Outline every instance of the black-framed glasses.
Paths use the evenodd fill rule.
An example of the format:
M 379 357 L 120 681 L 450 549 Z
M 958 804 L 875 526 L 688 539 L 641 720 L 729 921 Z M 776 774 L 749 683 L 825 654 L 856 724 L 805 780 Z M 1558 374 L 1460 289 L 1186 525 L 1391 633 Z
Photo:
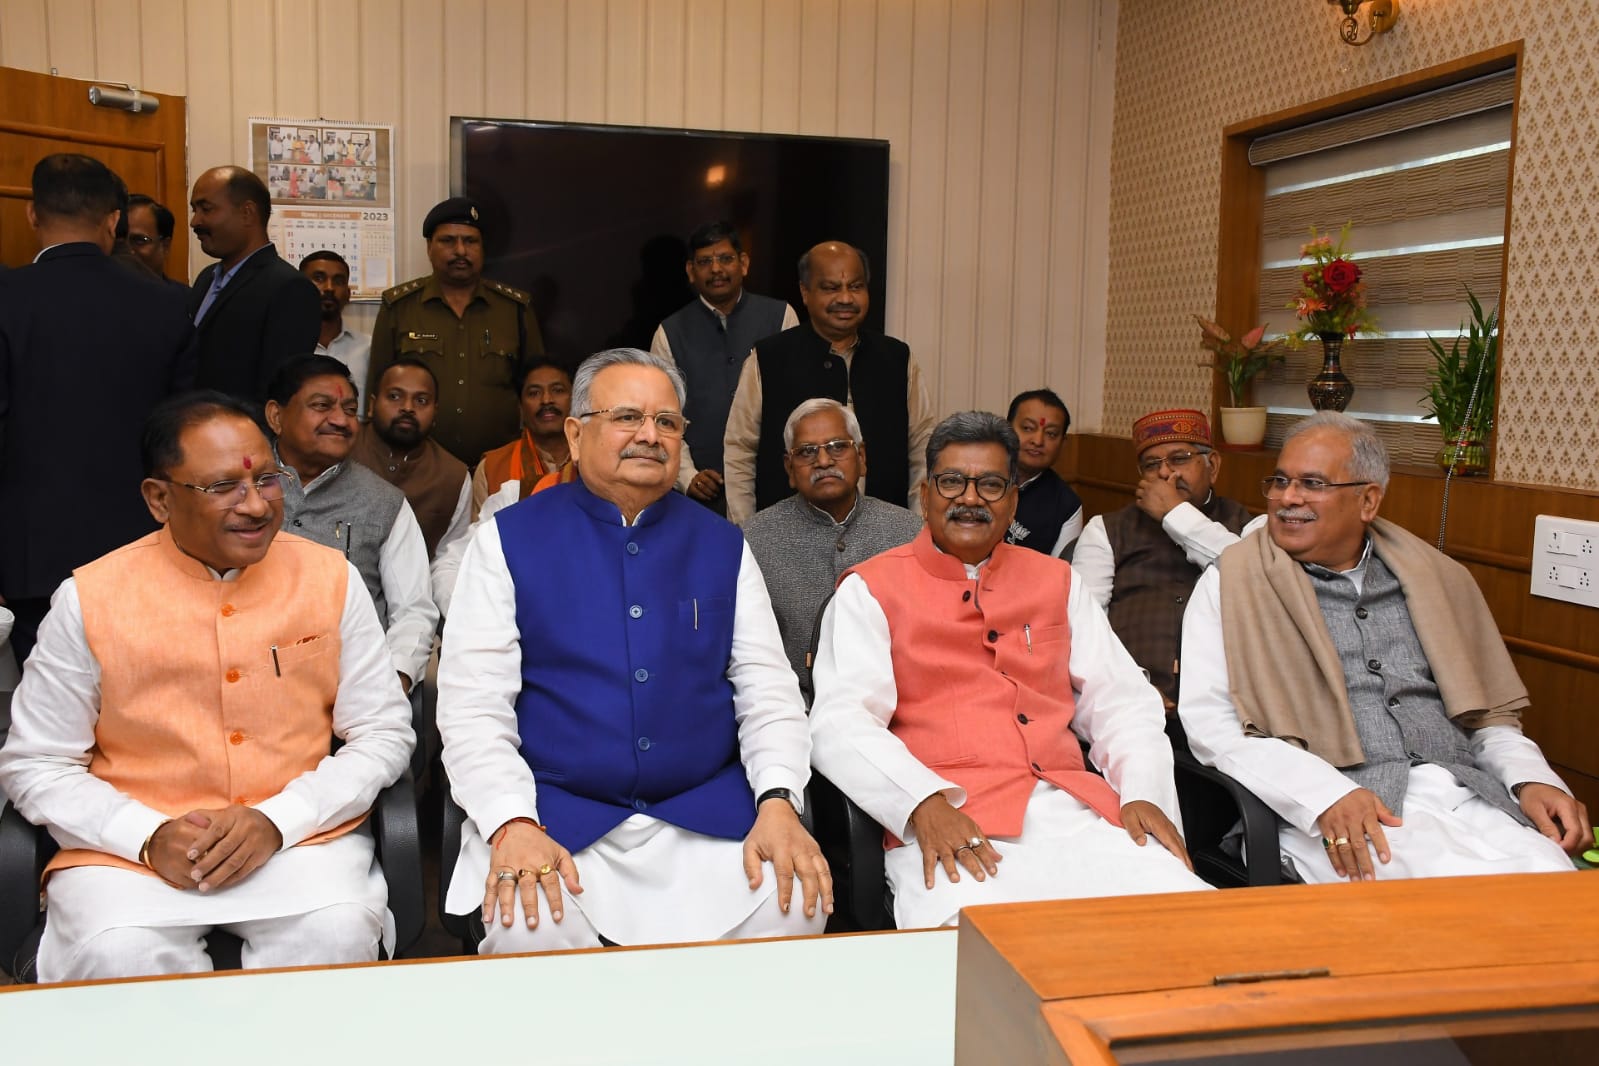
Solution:
M 857 447 L 856 441 L 846 438 L 838 438 L 820 444 L 814 443 L 801 444 L 790 450 L 789 454 L 794 461 L 806 464 L 814 463 L 821 451 L 825 450 L 828 456 L 835 461 L 842 459 Z
M 1297 485 L 1300 494 L 1306 498 L 1319 498 L 1338 488 L 1362 486 L 1374 483 L 1364 480 L 1344 482 L 1329 482 L 1323 479 L 1314 477 L 1289 477 L 1278 475 L 1262 478 L 1261 485 L 1263 495 L 1268 499 L 1277 499 L 1285 495 L 1291 486 Z
M 999 475 L 989 474 L 978 476 L 969 476 L 954 472 L 943 472 L 930 478 L 936 489 L 943 498 L 954 500 L 964 495 L 969 484 L 975 484 L 978 497 L 987 502 L 996 502 L 1003 498 L 1012 483 L 1010 479 Z
M 575 415 L 580 419 L 603 415 L 613 426 L 631 433 L 637 433 L 642 427 L 646 419 L 652 419 L 661 435 L 671 437 L 681 437 L 690 421 L 680 413 L 672 411 L 662 411 L 648 414 L 636 408 L 623 406 L 594 410 Z
M 1163 465 L 1171 467 L 1174 471 L 1183 469 L 1192 463 L 1194 459 L 1210 454 L 1210 450 L 1204 449 L 1194 451 L 1176 452 L 1160 457 L 1154 457 L 1139 460 L 1138 467 L 1141 473 L 1147 476 L 1157 474 Z
M 283 499 L 286 474 L 280 471 L 263 473 L 252 480 L 230 479 L 218 481 L 206 486 L 183 482 L 164 477 L 154 479 L 190 489 L 202 494 L 214 509 L 225 510 L 239 506 L 248 498 L 249 486 L 253 485 L 258 495 L 268 503 Z
M 695 266 L 700 269 L 708 269 L 714 265 L 719 265 L 725 267 L 732 265 L 739 258 L 734 254 L 725 252 L 714 255 L 697 256 L 692 261 Z

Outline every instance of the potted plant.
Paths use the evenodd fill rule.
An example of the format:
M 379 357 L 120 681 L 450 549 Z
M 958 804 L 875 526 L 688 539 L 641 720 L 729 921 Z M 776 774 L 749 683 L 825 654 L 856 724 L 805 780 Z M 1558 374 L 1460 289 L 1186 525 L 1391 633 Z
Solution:
M 1264 406 L 1245 407 L 1244 400 L 1250 381 L 1273 362 L 1281 362 L 1286 356 L 1273 350 L 1275 342 L 1263 344 L 1265 324 L 1257 326 L 1236 341 L 1217 323 L 1194 315 L 1202 330 L 1200 344 L 1212 354 L 1199 364 L 1220 370 L 1227 384 L 1231 404 L 1220 409 L 1222 437 L 1229 446 L 1239 449 L 1259 448 L 1265 437 L 1267 412 Z
M 1458 474 L 1471 475 L 1487 473 L 1487 439 L 1493 424 L 1496 403 L 1497 361 L 1499 344 L 1497 309 L 1485 312 L 1479 300 L 1467 289 L 1471 319 L 1464 334 L 1457 333 L 1448 350 L 1430 334 L 1426 340 L 1434 362 L 1428 373 L 1428 385 L 1425 398 L 1417 402 L 1428 410 L 1423 417 L 1438 420 L 1444 445 L 1437 457 L 1442 469 Z

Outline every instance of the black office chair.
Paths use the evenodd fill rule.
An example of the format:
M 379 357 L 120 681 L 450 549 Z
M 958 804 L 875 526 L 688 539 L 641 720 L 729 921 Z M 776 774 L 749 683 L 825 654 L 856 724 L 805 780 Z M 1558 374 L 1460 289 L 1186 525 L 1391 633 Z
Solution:
M 1216 888 L 1274 885 L 1283 883 L 1278 834 L 1279 824 L 1275 813 L 1244 786 L 1224 772 L 1200 763 L 1187 748 L 1186 742 L 1174 739 L 1175 776 L 1187 847 L 1197 875 Z
M 37 953 L 45 923 L 39 886 L 45 866 L 58 847 L 45 829 L 29 824 L 14 807 L 8 806 L 0 818 L 0 957 L 17 983 L 31 983 L 37 981 Z M 401 957 L 421 936 L 425 914 L 415 792 L 409 773 L 380 793 L 371 812 L 371 826 L 379 859 L 389 890 L 389 908 L 396 922 L 396 957 Z M 240 940 L 218 930 L 206 937 L 208 952 L 217 971 L 240 969 Z

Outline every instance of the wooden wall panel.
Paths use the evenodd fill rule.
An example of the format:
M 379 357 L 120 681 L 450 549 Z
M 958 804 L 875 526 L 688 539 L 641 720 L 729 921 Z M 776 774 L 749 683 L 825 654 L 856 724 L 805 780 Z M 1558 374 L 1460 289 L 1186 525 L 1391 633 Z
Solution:
M 1051 383 L 1080 411 L 1098 409 L 1099 398 L 1079 395 L 1085 364 L 1103 358 L 1103 338 L 1091 335 L 1104 310 L 1084 282 L 1105 250 L 1090 239 L 1107 230 L 1108 187 L 1095 207 L 1096 174 L 1108 185 L 1108 152 L 1091 150 L 1094 106 L 1112 96 L 1116 0 L 276 0 L 0 0 L 0 65 L 141 83 L 141 88 L 189 97 L 188 174 L 247 157 L 245 121 L 252 115 L 343 118 L 394 125 L 398 175 L 397 273 L 406 279 L 427 269 L 420 219 L 448 190 L 448 119 L 460 115 L 884 138 L 891 143 L 888 252 L 872 294 L 891 332 L 912 344 L 939 410 L 1003 406 L 1015 391 Z M 349 312 L 358 329 L 375 313 L 368 304 Z M 207 262 L 190 241 L 190 272 Z M 167 197 L 182 212 L 188 188 Z
M 1599 630 L 1593 609 L 1532 596 L 1529 587 L 1535 515 L 1547 513 L 1599 522 L 1599 494 L 1458 478 L 1451 485 L 1444 551 L 1467 567 L 1482 590 L 1531 697 L 1531 707 L 1524 716 L 1525 729 L 1591 812 L 1599 812 L 1599 713 L 1594 710 L 1593 693 L 1599 689 Z M 1076 487 L 1089 517 L 1130 503 L 1137 480 L 1134 451 L 1130 439 L 1093 434 L 1072 437 L 1056 468 Z M 1431 543 L 1437 542 L 1444 482 L 1436 471 L 1406 468 L 1394 471 L 1380 513 Z M 1225 453 L 1218 490 L 1259 514 L 1265 506 L 1257 484 L 1275 465 L 1273 452 Z

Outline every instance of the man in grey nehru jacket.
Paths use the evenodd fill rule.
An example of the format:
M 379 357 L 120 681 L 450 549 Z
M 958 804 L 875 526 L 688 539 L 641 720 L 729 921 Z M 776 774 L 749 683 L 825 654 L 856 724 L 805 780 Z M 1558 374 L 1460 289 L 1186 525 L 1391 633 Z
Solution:
M 1285 820 L 1279 837 L 1284 864 L 1306 882 L 1448 875 L 1571 871 L 1566 852 L 1580 849 L 1589 831 L 1588 814 L 1521 729 L 1519 712 L 1530 702 L 1482 595 L 1469 571 L 1402 528 L 1377 517 L 1389 477 L 1388 453 L 1369 426 L 1342 413 L 1323 411 L 1289 430 L 1274 473 L 1263 480 L 1267 528 L 1247 533 L 1200 577 L 1183 621 L 1179 711 L 1194 756 L 1240 780 Z
M 806 658 L 818 612 L 844 570 L 880 552 L 910 542 L 922 528 L 922 519 L 903 507 L 861 495 L 857 485 L 866 472 L 866 456 L 855 414 L 836 400 L 818 397 L 796 406 L 784 425 L 784 468 L 795 494 L 757 513 L 745 528 L 746 538 L 765 578 L 788 656 L 808 700 L 811 692 L 810 668 Z

